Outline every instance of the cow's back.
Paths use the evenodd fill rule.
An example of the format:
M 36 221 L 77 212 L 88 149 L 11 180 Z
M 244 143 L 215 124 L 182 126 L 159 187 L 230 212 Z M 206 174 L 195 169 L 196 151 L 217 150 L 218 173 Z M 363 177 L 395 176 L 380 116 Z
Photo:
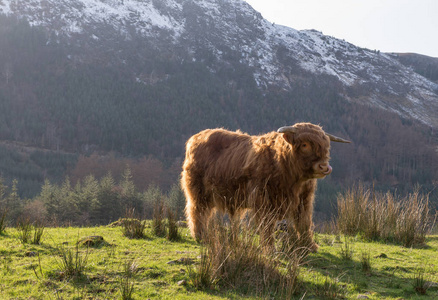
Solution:
M 242 172 L 242 167 L 245 161 L 245 157 L 251 149 L 251 136 L 238 132 L 233 132 L 222 129 L 207 129 L 191 137 L 188 141 L 186 147 L 186 156 L 183 169 L 186 171 L 201 173 L 206 177 L 215 178 L 225 178 L 240 176 L 236 173 Z

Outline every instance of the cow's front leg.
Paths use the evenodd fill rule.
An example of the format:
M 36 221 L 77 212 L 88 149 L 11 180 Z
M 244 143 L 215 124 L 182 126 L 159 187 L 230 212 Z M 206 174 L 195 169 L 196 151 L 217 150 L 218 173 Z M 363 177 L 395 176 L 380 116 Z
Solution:
M 311 181 L 304 186 L 299 198 L 299 203 L 297 211 L 294 220 L 295 228 L 299 236 L 299 241 L 302 246 L 309 248 L 310 251 L 315 252 L 317 251 L 319 246 L 314 242 L 313 235 L 313 224 L 312 220 L 313 212 L 314 192 L 316 188 L 316 181 Z
M 311 208 L 300 203 L 299 213 L 294 219 L 295 228 L 297 232 L 298 236 L 298 241 L 300 245 L 304 247 L 309 248 L 310 251 L 315 252 L 317 251 L 319 246 L 314 242 L 313 237 L 313 228 L 312 215 L 313 207 Z

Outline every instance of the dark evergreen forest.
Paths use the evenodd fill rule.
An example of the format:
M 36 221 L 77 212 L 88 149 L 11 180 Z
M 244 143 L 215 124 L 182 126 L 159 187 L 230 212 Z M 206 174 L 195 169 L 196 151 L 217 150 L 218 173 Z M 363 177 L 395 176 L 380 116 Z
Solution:
M 131 171 L 130 179 L 139 193 L 147 191 L 153 186 L 167 194 L 177 183 L 184 151 L 184 143 L 193 134 L 205 128 L 221 127 L 256 134 L 275 130 L 282 126 L 304 121 L 320 124 L 326 131 L 353 141 L 351 145 L 332 145 L 332 164 L 334 171 L 330 177 L 320 182 L 316 211 L 331 211 L 337 193 L 360 181 L 370 184 L 374 182 L 377 189 L 403 193 L 411 190 L 418 184 L 438 204 L 436 186 L 438 182 L 437 133 L 429 127 L 376 108 L 351 103 L 344 99 L 339 81 L 331 76 L 313 76 L 293 68 L 289 71 L 307 77 L 295 82 L 291 90 L 258 87 L 248 66 L 240 64 L 237 55 L 233 64 L 221 64 L 206 53 L 203 60 L 182 59 L 182 55 L 159 51 L 145 40 L 126 41 L 125 47 L 132 57 L 123 63 L 115 59 L 108 45 L 96 48 L 88 42 L 69 44 L 39 28 L 32 27 L 24 20 L 0 16 L 0 174 L 3 178 L 4 200 L 12 196 L 20 199 L 21 209 L 39 200 L 49 214 L 58 215 L 49 202 L 51 188 L 58 197 L 65 191 L 74 190 L 75 185 L 108 187 L 109 193 L 122 184 L 127 169 Z M 76 207 L 78 219 L 89 208 L 86 200 L 67 203 Z M 111 221 L 88 217 L 87 221 L 97 223 Z M 97 207 L 102 207 L 103 195 Z

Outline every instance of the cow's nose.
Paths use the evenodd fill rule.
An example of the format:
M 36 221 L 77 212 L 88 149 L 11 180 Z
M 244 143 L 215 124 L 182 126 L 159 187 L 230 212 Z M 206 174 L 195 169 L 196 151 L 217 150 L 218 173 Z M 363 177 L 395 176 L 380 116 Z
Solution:
M 324 164 L 320 164 L 319 166 L 321 173 L 323 173 L 325 175 L 329 175 L 332 171 L 332 167 L 327 163 L 322 163 Z

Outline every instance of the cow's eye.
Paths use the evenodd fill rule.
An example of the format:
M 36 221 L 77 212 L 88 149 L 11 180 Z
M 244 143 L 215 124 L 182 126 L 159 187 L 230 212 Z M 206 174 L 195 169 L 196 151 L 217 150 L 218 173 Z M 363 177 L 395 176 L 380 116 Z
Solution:
M 310 144 L 306 143 L 302 143 L 301 145 L 301 149 L 303 152 L 307 152 L 311 151 L 311 147 Z

